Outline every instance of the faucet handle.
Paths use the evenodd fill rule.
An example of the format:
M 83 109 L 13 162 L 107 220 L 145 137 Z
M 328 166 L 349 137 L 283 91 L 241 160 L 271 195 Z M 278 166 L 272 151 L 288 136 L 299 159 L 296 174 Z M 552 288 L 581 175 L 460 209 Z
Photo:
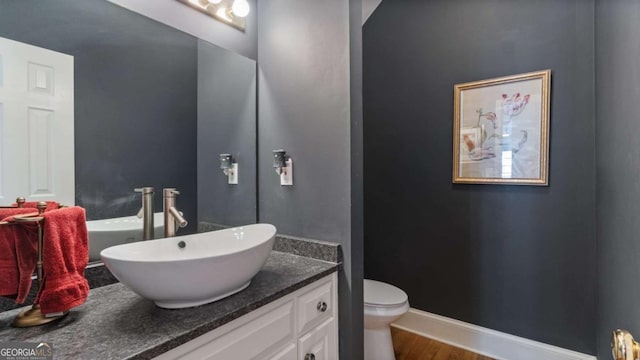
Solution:
M 180 191 L 179 191 L 174 188 L 166 188 L 164 189 L 163 190 L 163 194 L 165 198 L 168 198 L 175 197 L 175 195 L 180 195 Z
M 153 194 L 154 192 L 154 188 L 152 187 L 143 187 L 141 188 L 135 188 L 134 191 L 142 193 L 142 195 Z

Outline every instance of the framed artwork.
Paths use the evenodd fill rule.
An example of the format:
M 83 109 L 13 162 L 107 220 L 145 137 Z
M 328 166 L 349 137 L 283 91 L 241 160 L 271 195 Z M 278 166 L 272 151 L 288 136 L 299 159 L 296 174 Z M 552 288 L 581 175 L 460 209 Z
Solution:
M 550 70 L 541 71 L 454 85 L 453 183 L 531 185 L 548 186 L 549 113 L 550 103 Z

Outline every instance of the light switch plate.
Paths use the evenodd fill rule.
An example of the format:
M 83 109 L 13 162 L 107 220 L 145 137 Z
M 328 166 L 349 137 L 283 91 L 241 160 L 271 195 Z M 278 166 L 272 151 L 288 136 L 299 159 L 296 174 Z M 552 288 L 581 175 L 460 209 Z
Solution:
M 232 167 L 230 173 L 229 171 L 228 180 L 228 184 L 237 185 L 238 183 L 238 163 L 232 163 Z
M 281 170 L 283 170 L 281 174 L 280 175 L 280 184 L 283 186 L 292 186 L 293 184 L 293 162 L 291 158 L 290 158 L 286 160 L 286 167 Z

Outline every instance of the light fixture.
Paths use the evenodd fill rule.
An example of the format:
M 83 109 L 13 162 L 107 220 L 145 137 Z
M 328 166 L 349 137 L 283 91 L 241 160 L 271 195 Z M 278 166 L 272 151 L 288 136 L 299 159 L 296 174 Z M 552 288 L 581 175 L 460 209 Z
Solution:
M 250 10 L 250 6 L 247 0 L 234 0 L 232 7 L 233 14 L 239 17 L 246 17 L 248 14 Z
M 206 9 L 209 3 L 207 0 L 189 0 L 189 3 L 201 9 Z
M 286 167 L 286 151 L 280 149 L 278 150 L 273 150 L 274 157 L 273 162 L 273 166 L 278 174 L 281 175 Z
M 233 21 L 233 18 L 230 14 L 227 8 L 225 7 L 218 7 L 218 9 L 215 14 L 216 14 L 217 17 L 229 23 Z
M 220 154 L 220 163 L 221 161 L 220 167 L 223 171 L 223 172 L 228 178 L 228 184 L 237 185 L 238 183 L 238 163 L 233 158 L 231 154 Z
M 293 162 L 290 156 L 286 155 L 286 151 L 280 149 L 278 150 L 273 150 L 273 156 L 274 154 L 273 162 L 273 166 L 280 178 L 280 184 L 284 186 L 289 186 L 293 185 Z
M 250 12 L 250 6 L 247 0 L 176 0 L 220 21 L 237 29 L 243 31 L 245 30 L 245 16 Z

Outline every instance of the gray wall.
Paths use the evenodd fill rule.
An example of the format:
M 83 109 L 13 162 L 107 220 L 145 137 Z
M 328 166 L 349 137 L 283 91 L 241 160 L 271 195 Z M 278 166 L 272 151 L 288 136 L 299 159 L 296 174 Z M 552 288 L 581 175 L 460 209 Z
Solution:
M 638 236 L 640 225 L 638 218 L 640 211 L 640 162 L 640 149 L 637 135 L 640 131 L 637 107 L 640 91 L 640 68 L 639 64 L 640 48 L 640 3 L 635 0 L 596 0 L 596 95 L 598 186 L 597 196 L 598 208 L 597 236 L 598 240 L 598 311 L 597 344 L 599 359 L 611 359 L 609 341 L 612 330 L 622 327 L 632 332 L 636 338 L 640 337 L 640 308 L 637 303 L 640 296 L 640 268 L 638 261 L 640 254 L 640 243 Z
M 135 214 L 140 206 L 139 195 L 134 195 L 133 187 L 147 185 L 156 187 L 159 193 L 163 187 L 176 187 L 183 192 L 177 203 L 188 219 L 196 219 L 196 101 L 197 47 L 196 38 L 102 0 L 73 1 L 0 0 L 0 36 L 72 55 L 75 60 L 75 113 L 76 195 L 77 203 L 87 208 L 87 216 L 92 219 Z M 162 211 L 161 195 L 156 195 L 156 210 Z M 189 227 L 195 229 L 195 220 Z
M 273 223 L 281 233 L 341 243 L 345 257 L 344 271 L 340 273 L 340 335 L 341 357 L 345 359 L 358 359 L 362 350 L 361 338 L 362 324 L 357 321 L 362 308 L 361 292 L 351 287 L 361 287 L 361 277 L 352 272 L 351 216 L 350 81 L 350 21 L 349 2 L 342 0 L 323 1 L 302 0 L 298 1 L 263 1 L 258 3 L 259 19 L 258 41 L 259 77 L 258 85 L 259 93 L 259 221 Z M 285 149 L 294 161 L 294 183 L 292 187 L 282 187 L 270 161 L 272 149 Z
M 256 62 L 203 41 L 198 40 L 198 125 L 197 129 L 198 159 L 198 221 L 204 221 L 227 225 L 242 225 L 256 222 Z M 228 185 L 228 179 L 220 168 L 219 153 L 230 153 L 238 164 L 238 185 Z
M 350 56 L 350 101 L 351 123 L 350 130 L 351 164 L 351 229 L 350 250 L 351 294 L 349 322 L 345 320 L 340 324 L 342 329 L 342 336 L 340 340 L 346 342 L 350 348 L 343 350 L 344 358 L 348 356 L 352 359 L 364 359 L 363 318 L 363 300 L 364 256 L 364 220 L 363 143 L 362 71 L 362 36 L 363 0 L 349 0 Z
M 389 282 L 407 291 L 412 307 L 523 337 L 591 354 L 595 354 L 596 290 L 596 238 L 594 80 L 594 1 L 578 0 L 505 1 L 501 0 L 385 0 L 365 24 L 363 32 L 364 76 L 365 230 L 365 277 Z M 549 187 L 451 184 L 453 84 L 550 68 L 552 72 Z M 617 116 L 620 121 L 631 121 L 632 117 Z M 630 147 L 616 146 L 621 153 Z M 620 155 L 620 163 L 630 158 Z

